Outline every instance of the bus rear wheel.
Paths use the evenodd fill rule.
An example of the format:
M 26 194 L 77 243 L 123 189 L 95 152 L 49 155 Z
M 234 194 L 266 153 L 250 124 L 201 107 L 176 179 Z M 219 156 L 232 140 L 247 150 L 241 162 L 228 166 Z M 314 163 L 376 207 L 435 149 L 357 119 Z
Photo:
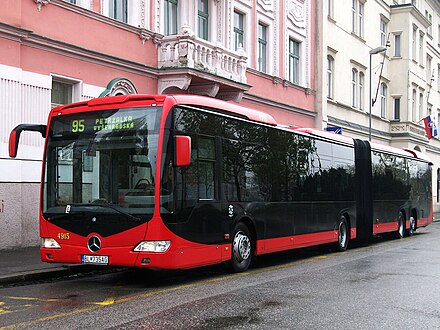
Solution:
M 403 213 L 404 212 L 399 212 L 398 221 L 398 223 L 397 238 L 403 238 L 405 234 L 405 217 Z
M 338 224 L 338 238 L 337 247 L 338 251 L 342 252 L 346 250 L 347 250 L 349 241 L 349 229 L 346 218 L 342 215 L 341 217 Z
M 232 257 L 230 263 L 233 272 L 242 272 L 248 269 L 250 265 L 252 258 L 253 250 L 253 246 L 252 237 L 248 228 L 245 224 L 240 222 L 235 227 L 233 235 L 232 248 Z
M 409 227 L 407 231 L 407 236 L 413 236 L 416 230 L 416 221 L 414 217 L 412 216 L 411 215 L 409 223 Z

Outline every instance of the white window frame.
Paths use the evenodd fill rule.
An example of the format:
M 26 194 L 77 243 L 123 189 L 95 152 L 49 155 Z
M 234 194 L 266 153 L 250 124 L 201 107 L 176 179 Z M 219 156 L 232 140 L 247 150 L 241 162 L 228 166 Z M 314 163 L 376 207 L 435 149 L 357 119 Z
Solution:
M 388 21 L 387 21 L 382 17 L 381 16 L 380 23 L 380 45 L 382 46 L 386 46 L 387 42 L 388 25 Z
M 333 19 L 334 17 L 334 4 L 333 0 L 327 0 L 327 11 L 328 17 Z
M 268 67 L 269 47 L 269 26 L 266 22 L 262 21 L 258 21 L 257 26 L 256 41 L 257 53 L 257 70 L 263 73 L 269 73 Z M 260 26 L 264 27 L 265 35 L 264 34 L 265 39 L 260 38 Z M 262 51 L 261 53 L 260 44 L 265 47 L 264 48 L 264 53 Z M 264 59 L 264 63 L 263 64 L 263 59 Z M 264 54 L 264 58 L 263 57 Z
M 234 46 L 233 48 L 236 52 L 240 47 L 244 49 L 245 49 L 246 39 L 246 33 L 245 35 L 246 27 L 246 14 L 237 9 L 234 9 L 233 14 L 233 20 L 232 18 L 233 24 L 232 30 L 233 32 L 233 40 Z M 243 25 L 242 27 L 238 26 L 236 26 L 236 16 L 237 14 L 240 19 L 241 16 Z M 242 39 L 242 43 L 240 45 L 239 40 L 240 35 Z
M 416 104 L 416 102 L 417 92 L 415 87 L 413 87 L 412 92 L 411 107 L 412 105 L 412 122 L 416 123 L 417 121 Z
M 352 107 L 355 108 L 357 107 L 357 103 L 358 83 L 358 71 L 356 68 L 352 68 L 351 73 L 351 99 Z
M 429 25 L 427 29 L 427 34 L 430 36 L 432 36 L 432 33 L 433 29 L 432 31 L 433 20 L 432 20 L 433 18 L 431 13 L 427 10 L 425 10 L 425 16 L 431 24 L 430 23 L 430 27 Z
M 197 36 L 202 39 L 208 41 L 210 40 L 210 20 L 211 8 L 211 4 L 209 0 L 197 0 Z M 207 11 L 205 12 L 200 11 L 199 4 L 200 1 L 206 1 Z M 202 25 L 207 28 L 205 29 L 207 30 L 201 30 L 201 24 L 200 26 L 201 19 L 206 21 L 206 26 Z
M 352 0 L 352 4 L 351 8 L 352 12 L 352 32 L 361 38 L 363 38 L 364 32 L 364 17 L 365 5 L 365 1 L 361 0 Z
M 166 0 L 168 1 L 163 1 L 163 7 L 161 12 L 162 12 L 164 18 L 163 21 L 163 31 L 164 35 L 175 35 L 179 33 L 179 17 L 180 19 L 179 10 L 179 1 L 177 0 Z M 170 22 L 169 16 L 165 15 L 167 14 L 167 7 L 169 7 L 165 5 L 169 3 L 174 4 L 174 2 L 176 6 L 176 10 L 175 14 L 176 16 L 175 23 L 175 27 L 172 23 L 171 25 L 172 19 Z
M 388 87 L 383 81 L 380 85 L 380 104 L 381 118 L 387 119 L 387 101 Z
M 397 32 L 393 33 L 393 56 L 396 57 L 401 58 L 402 56 L 401 44 L 402 40 L 402 33 L 400 32 Z M 398 43 L 397 41 L 398 39 Z
M 365 83 L 365 73 L 359 70 L 358 73 L 358 94 L 359 110 L 363 111 L 364 109 L 364 95 L 365 87 L 364 89 Z
M 71 103 L 76 102 L 81 100 L 82 88 L 82 82 L 81 80 L 65 76 L 56 74 L 51 74 L 52 81 L 51 86 L 54 81 L 64 84 L 69 85 L 70 85 L 72 89 L 71 95 L 72 99 L 69 103 Z M 52 104 L 52 89 L 51 92 L 51 107 L 52 107 L 58 104 Z
M 288 69 L 289 71 L 289 81 L 295 84 L 300 84 L 301 82 L 301 62 L 302 44 L 301 42 L 291 37 L 290 37 L 288 41 L 288 45 L 289 45 L 288 49 L 289 65 Z M 292 53 L 290 47 L 291 43 L 294 43 L 298 45 L 298 54 L 296 54 Z M 295 63 L 296 65 L 296 72 L 295 69 Z
M 401 96 L 393 96 L 393 120 L 400 121 L 401 119 Z M 398 104 L 398 109 L 396 109 L 396 104 Z M 398 115 L 397 113 L 398 110 Z
M 335 65 L 335 61 L 334 56 L 330 55 L 327 55 L 327 98 L 332 99 L 334 99 L 334 77 Z
M 426 56 L 426 81 L 429 86 L 431 86 L 432 81 L 430 80 L 433 78 L 432 75 L 432 58 L 428 53 Z
M 440 64 L 438 64 L 437 67 L 437 89 L 439 93 L 440 91 Z
M 253 56 L 252 51 L 254 45 L 251 32 L 250 34 L 251 28 L 252 12 L 250 7 L 237 2 L 234 7 L 232 11 L 231 11 L 233 16 L 235 11 L 236 12 L 242 13 L 244 17 L 244 40 L 243 49 L 247 56 L 247 65 L 251 65 L 253 58 L 250 57 Z M 232 16 L 230 20 L 230 42 L 229 49 L 234 50 L 235 43 L 234 28 L 234 17 Z M 257 56 L 257 53 L 254 54 Z
M 417 62 L 417 34 L 418 28 L 415 26 L 413 26 L 412 35 L 412 60 L 416 62 Z
M 124 23 L 128 24 L 129 22 L 129 13 L 130 1 L 126 0 L 108 0 L 108 13 L 109 17 Z M 122 19 L 116 18 L 120 15 L 116 15 L 116 17 L 113 16 L 112 10 L 113 8 L 115 13 L 117 10 L 117 8 L 113 7 L 114 4 L 115 6 L 117 2 L 121 2 L 121 3 L 126 5 L 125 12 L 126 10 L 125 16 L 124 13 L 120 14 L 123 16 Z

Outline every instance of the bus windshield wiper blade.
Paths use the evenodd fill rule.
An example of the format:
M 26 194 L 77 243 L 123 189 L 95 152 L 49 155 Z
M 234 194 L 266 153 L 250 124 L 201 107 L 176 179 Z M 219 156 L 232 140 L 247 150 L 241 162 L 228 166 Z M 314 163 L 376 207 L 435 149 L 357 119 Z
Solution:
M 141 222 L 141 218 L 139 218 L 114 206 L 108 203 L 104 203 L 100 202 L 102 203 L 78 203 L 70 204 L 71 206 L 78 207 L 82 206 L 87 207 L 96 207 L 96 206 L 104 208 L 108 208 L 113 210 L 127 217 L 128 218 L 137 222 Z
M 65 218 L 72 216 L 83 215 L 85 215 L 85 212 L 83 211 L 79 211 L 77 212 L 65 213 L 52 216 L 51 216 L 47 219 L 51 219 L 49 221 L 57 220 Z

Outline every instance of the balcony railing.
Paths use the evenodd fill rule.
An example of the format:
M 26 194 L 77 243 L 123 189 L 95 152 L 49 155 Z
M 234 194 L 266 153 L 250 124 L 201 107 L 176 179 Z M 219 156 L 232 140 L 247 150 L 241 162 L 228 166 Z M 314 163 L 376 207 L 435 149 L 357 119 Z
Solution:
M 158 58 L 158 68 L 187 68 L 205 71 L 224 78 L 230 79 L 236 82 L 242 83 L 246 83 L 246 68 L 247 58 L 242 51 L 235 52 L 219 47 L 214 46 L 208 42 L 199 39 L 191 35 L 175 35 L 171 36 L 165 36 L 160 42 Z
M 397 134 L 402 133 L 411 133 L 416 135 L 420 137 L 421 138 L 425 136 L 425 132 L 424 127 L 418 124 L 411 122 L 395 122 L 391 124 L 391 133 Z

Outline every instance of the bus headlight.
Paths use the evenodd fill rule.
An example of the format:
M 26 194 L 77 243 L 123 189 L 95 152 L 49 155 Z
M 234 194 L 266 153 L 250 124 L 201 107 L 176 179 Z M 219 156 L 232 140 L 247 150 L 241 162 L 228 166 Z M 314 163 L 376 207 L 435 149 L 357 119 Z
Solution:
M 51 238 L 41 238 L 41 248 L 45 248 L 60 249 L 61 247 L 57 241 L 55 239 Z
M 142 241 L 135 247 L 134 251 L 139 252 L 166 252 L 170 246 L 171 245 L 171 241 Z

